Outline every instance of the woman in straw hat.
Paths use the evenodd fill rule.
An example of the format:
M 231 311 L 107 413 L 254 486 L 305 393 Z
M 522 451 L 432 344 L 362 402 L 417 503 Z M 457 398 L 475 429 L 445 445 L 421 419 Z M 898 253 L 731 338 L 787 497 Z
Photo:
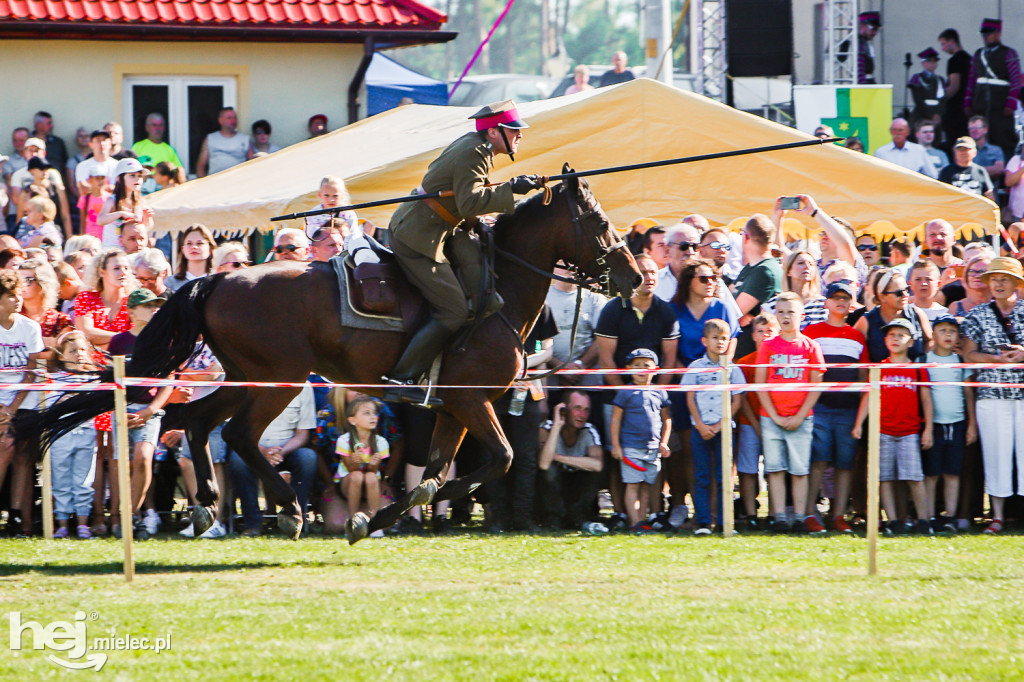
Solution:
M 977 375 L 977 382 L 1007 385 L 977 389 L 977 419 L 981 439 L 986 488 L 991 501 L 992 522 L 984 532 L 997 535 L 1003 528 L 1005 500 L 1014 494 L 1013 468 L 1015 456 L 1017 471 L 1016 494 L 1024 494 L 1024 386 L 1024 370 L 994 368 L 980 370 Z M 988 286 L 993 298 L 988 304 L 976 306 L 968 312 L 962 328 L 964 356 L 967 362 L 991 364 L 1024 364 L 1024 303 L 1017 295 L 1018 287 L 1024 285 L 1024 268 L 1015 258 L 999 257 L 992 260 L 982 278 Z

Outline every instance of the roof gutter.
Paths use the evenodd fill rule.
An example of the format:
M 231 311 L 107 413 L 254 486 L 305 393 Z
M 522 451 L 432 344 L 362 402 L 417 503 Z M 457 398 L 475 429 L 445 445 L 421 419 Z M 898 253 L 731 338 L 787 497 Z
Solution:
M 364 42 L 364 53 L 359 65 L 348 88 L 348 112 L 349 124 L 353 124 L 359 120 L 359 92 L 364 82 L 365 76 L 374 54 L 375 50 L 375 40 L 373 36 L 367 36 Z
M 232 41 L 335 43 L 363 43 L 372 38 L 379 48 L 410 46 L 451 41 L 457 36 L 456 32 L 427 29 L 396 30 L 390 29 L 293 27 L 278 25 L 227 26 L 223 25 L 160 25 L 63 21 L 0 21 L 0 38 L 17 39 L 41 38 L 52 39 L 99 40 L 113 38 L 143 40 Z

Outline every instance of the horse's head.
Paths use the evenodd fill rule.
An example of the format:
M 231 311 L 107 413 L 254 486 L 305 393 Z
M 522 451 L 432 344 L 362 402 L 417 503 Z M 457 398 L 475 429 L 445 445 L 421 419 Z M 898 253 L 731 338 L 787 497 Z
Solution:
M 585 180 L 573 177 L 563 181 L 564 194 L 568 202 L 572 228 L 571 232 L 562 239 L 559 257 L 575 266 L 578 273 L 584 275 L 591 284 L 598 284 L 606 294 L 627 297 L 642 283 L 643 279 L 635 261 L 624 242 L 614 229 L 609 218 L 591 192 Z M 563 167 L 563 174 L 574 172 L 566 163 Z

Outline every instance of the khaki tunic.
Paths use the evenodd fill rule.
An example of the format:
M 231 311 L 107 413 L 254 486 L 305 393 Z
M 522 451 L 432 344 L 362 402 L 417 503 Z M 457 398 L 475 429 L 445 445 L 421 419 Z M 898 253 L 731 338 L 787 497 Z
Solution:
M 465 324 L 469 314 L 465 294 L 443 252 L 445 242 L 455 229 L 423 201 L 402 204 L 394 213 L 389 226 L 393 249 L 402 269 L 429 301 L 439 322 L 453 332 Z M 458 220 L 490 213 L 511 212 L 516 204 L 509 183 L 488 187 L 488 173 L 492 166 L 492 146 L 477 133 L 471 132 L 455 140 L 428 168 L 421 185 L 425 193 L 452 190 L 455 195 L 436 200 Z

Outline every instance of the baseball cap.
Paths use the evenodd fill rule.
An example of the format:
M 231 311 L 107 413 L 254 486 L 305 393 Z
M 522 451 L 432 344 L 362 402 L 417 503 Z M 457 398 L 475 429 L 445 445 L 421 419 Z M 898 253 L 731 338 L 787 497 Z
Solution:
M 98 137 L 105 137 L 110 139 L 110 135 L 107 131 L 102 129 L 98 129 L 93 131 L 90 135 L 90 140 L 94 139 Z
M 931 323 L 933 328 L 940 324 L 945 323 L 952 324 L 960 328 L 960 321 L 954 316 L 950 314 L 942 314 L 934 319 Z
M 118 176 L 129 173 L 139 172 L 143 172 L 144 168 L 137 158 L 122 158 L 116 165 L 114 176 Z
M 912 323 L 906 319 L 901 317 L 894 319 L 882 327 L 882 331 L 886 334 L 890 329 L 898 328 L 904 329 L 914 335 L 915 329 Z
M 626 362 L 627 364 L 638 358 L 643 358 L 651 360 L 657 364 L 658 360 L 658 357 L 654 351 L 646 348 L 637 348 L 629 353 L 626 358 Z
M 162 305 L 166 300 L 157 296 L 147 288 L 142 287 L 130 292 L 125 305 L 129 308 L 145 305 Z
M 95 164 L 91 164 L 88 173 L 88 177 L 107 177 L 107 170 L 102 166 Z
M 325 125 L 328 123 L 328 119 L 326 115 L 321 113 L 322 114 L 315 114 L 308 119 L 308 125 L 313 123 L 318 120 L 322 121 Z
M 963 136 L 958 138 L 957 139 L 953 148 L 964 148 L 977 149 L 977 145 L 974 139 L 968 136 Z
M 856 299 L 856 294 L 852 284 L 841 282 L 833 282 L 828 285 L 825 292 L 825 298 L 828 299 L 841 292 L 847 294 L 852 299 Z
M 28 170 L 47 170 L 53 167 L 42 158 L 38 157 L 33 157 L 28 161 L 27 166 Z
M 43 151 L 47 150 L 46 149 L 46 143 L 41 139 L 37 137 L 29 137 L 25 143 L 25 147 L 34 146 Z

